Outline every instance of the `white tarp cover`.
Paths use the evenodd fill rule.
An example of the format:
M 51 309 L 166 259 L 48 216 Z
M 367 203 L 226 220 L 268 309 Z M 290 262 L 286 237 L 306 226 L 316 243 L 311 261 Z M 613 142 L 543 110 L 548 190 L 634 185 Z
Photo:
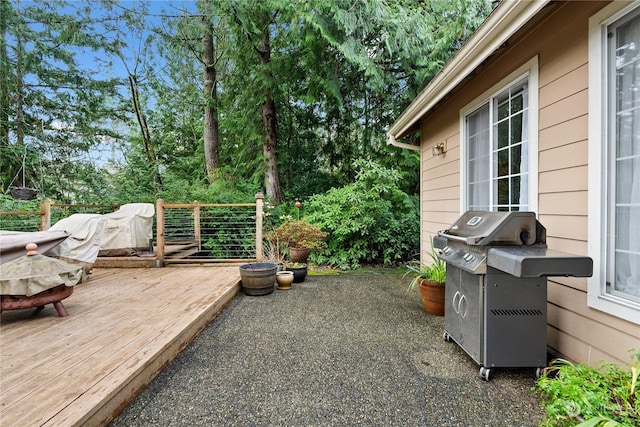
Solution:
M 60 244 L 46 253 L 46 255 L 55 257 L 80 261 L 92 265 L 98 256 L 106 221 L 103 215 L 95 214 L 74 214 L 55 223 L 49 230 L 64 230 L 70 234 L 70 237 Z
M 0 230 L 0 264 L 19 258 L 26 254 L 25 246 L 30 243 L 34 243 L 38 245 L 38 253 L 44 253 L 62 242 L 69 237 L 69 233 L 62 230 L 52 230 L 33 232 L 25 232 Z
M 149 247 L 149 243 L 152 238 L 152 229 L 153 217 L 155 212 L 153 204 L 147 203 L 134 203 L 122 205 L 118 211 L 103 215 L 106 220 L 105 228 L 100 245 L 100 250 L 125 249 L 140 249 Z
M 82 266 L 77 264 L 72 264 L 53 258 L 42 255 L 34 255 L 30 256 L 24 255 L 19 258 L 15 259 L 4 264 L 0 267 L 0 294 L 5 295 L 22 295 L 31 296 L 63 284 L 67 286 L 73 286 L 79 283 L 82 277 Z

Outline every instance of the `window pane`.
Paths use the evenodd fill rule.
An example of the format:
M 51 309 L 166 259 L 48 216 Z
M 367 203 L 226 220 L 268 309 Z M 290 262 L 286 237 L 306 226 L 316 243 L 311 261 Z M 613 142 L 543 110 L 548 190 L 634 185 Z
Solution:
M 513 115 L 518 113 L 522 111 L 523 109 L 523 98 L 522 94 L 518 94 L 512 98 L 511 105 L 511 114 Z
M 511 118 L 511 144 L 515 144 L 521 142 L 523 138 L 523 134 L 522 130 L 523 126 L 522 119 L 522 113 L 519 113 Z
M 496 132 L 497 146 L 498 149 L 508 146 L 510 137 L 509 132 L 509 121 L 506 120 L 498 123 Z
M 520 175 L 520 189 L 519 202 L 520 210 L 526 211 L 529 210 L 529 197 L 528 186 L 529 184 L 528 179 L 528 175 Z
M 611 145 L 609 152 L 615 160 L 608 177 L 615 186 L 615 193 L 609 207 L 609 232 L 611 240 L 606 252 L 613 255 L 607 267 L 608 275 L 612 283 L 609 289 L 612 293 L 640 302 L 640 17 L 637 13 L 630 19 L 624 17 L 609 30 L 614 35 L 609 46 L 609 51 L 616 70 L 610 73 L 609 82 L 615 85 L 615 102 L 615 123 L 610 124 L 610 131 L 615 133 L 615 145 Z
M 497 205 L 508 205 L 510 200 L 509 191 L 509 178 L 497 179 Z
M 521 145 L 517 145 L 512 148 L 511 159 L 511 174 L 519 174 L 520 172 L 520 167 L 522 159 L 521 158 L 521 150 L 522 146 Z
M 519 205 L 520 203 L 520 176 L 516 176 L 511 178 L 510 182 L 511 186 L 511 202 L 509 202 L 513 205 Z
M 509 101 L 508 97 L 503 96 L 502 99 L 498 98 L 497 104 L 498 102 L 497 120 L 500 121 L 508 117 L 509 115 Z
M 509 173 L 509 149 L 504 149 L 497 152 L 497 177 L 507 176 Z
M 616 165 L 616 203 L 619 204 L 640 203 L 639 196 L 638 194 L 634 194 L 634 182 L 639 178 L 636 178 L 640 169 L 640 155 L 634 159 L 628 158 L 618 161 Z
M 628 226 L 631 215 L 632 209 L 628 206 L 624 207 L 619 207 L 616 212 L 616 249 L 624 251 L 628 251 L 631 250 L 630 240 L 629 235 L 626 231 L 626 227 Z
M 489 201 L 489 181 L 488 180 L 476 183 L 469 185 L 469 210 L 477 210 L 486 211 L 490 210 Z
M 616 129 L 618 142 L 617 147 L 617 156 L 622 157 L 629 156 L 633 154 L 640 154 L 640 138 L 637 138 L 637 133 L 640 132 L 640 109 L 638 109 L 633 112 L 626 112 L 618 114 L 617 117 Z
M 483 106 L 467 117 L 467 132 L 468 136 L 467 145 L 469 155 L 467 197 L 469 205 L 469 209 L 482 210 L 489 210 L 489 204 L 490 194 L 489 190 L 490 168 L 490 134 L 489 105 L 488 103 Z
M 626 296 L 631 296 L 631 299 L 638 300 L 640 299 L 640 286 L 638 285 L 640 277 L 634 274 L 633 270 L 635 270 L 635 274 L 637 274 L 637 266 L 640 265 L 640 255 L 629 253 L 616 253 L 616 264 L 615 262 L 616 279 L 613 287 L 614 293 L 622 293 Z

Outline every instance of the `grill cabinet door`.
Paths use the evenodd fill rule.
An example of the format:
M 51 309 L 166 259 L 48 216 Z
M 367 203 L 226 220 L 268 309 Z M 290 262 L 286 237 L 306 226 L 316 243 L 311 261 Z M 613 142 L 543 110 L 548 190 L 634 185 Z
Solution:
M 547 295 L 546 278 L 518 278 L 504 272 L 489 267 L 486 277 L 485 302 L 486 315 L 485 322 L 485 331 L 484 366 L 491 367 L 546 367 L 547 351 L 546 333 L 547 323 Z
M 445 309 L 445 329 L 451 338 L 462 348 L 478 363 L 482 364 L 483 324 L 482 308 L 483 298 L 483 275 L 472 274 L 448 263 L 447 268 L 447 277 L 445 293 L 446 304 Z

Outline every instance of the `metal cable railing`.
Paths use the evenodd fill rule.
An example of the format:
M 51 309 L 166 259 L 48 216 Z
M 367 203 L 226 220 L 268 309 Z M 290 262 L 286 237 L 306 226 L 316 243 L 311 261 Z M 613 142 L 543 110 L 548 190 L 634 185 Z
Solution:
M 157 223 L 157 255 L 161 263 L 197 263 L 256 260 L 262 258 L 262 194 L 257 194 L 256 203 L 238 204 L 201 204 L 196 202 L 189 204 L 172 204 L 159 200 L 156 205 Z

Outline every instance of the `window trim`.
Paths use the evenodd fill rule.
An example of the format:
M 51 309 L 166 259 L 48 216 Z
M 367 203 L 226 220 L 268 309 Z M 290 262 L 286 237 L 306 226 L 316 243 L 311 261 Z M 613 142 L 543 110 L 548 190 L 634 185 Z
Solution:
M 589 211 L 588 220 L 588 254 L 593 260 L 593 276 L 587 280 L 587 306 L 640 325 L 640 303 L 618 296 L 606 293 L 606 270 L 607 258 L 605 241 L 607 234 L 607 180 L 603 179 L 608 158 L 607 123 L 607 98 L 608 94 L 606 81 L 607 51 L 606 27 L 639 7 L 640 3 L 613 2 L 589 18 L 589 116 L 588 143 L 589 147 L 588 184 L 589 193 L 588 202 Z
M 467 148 L 467 135 L 465 123 L 466 116 L 478 109 L 492 98 L 502 93 L 514 84 L 526 77 L 528 81 L 529 141 L 529 211 L 538 212 L 538 117 L 539 113 L 538 104 L 539 85 L 538 56 L 536 55 L 476 98 L 461 109 L 459 114 L 461 161 L 460 188 L 460 215 L 468 209 L 469 199 L 467 192 L 468 167 L 469 155 Z

